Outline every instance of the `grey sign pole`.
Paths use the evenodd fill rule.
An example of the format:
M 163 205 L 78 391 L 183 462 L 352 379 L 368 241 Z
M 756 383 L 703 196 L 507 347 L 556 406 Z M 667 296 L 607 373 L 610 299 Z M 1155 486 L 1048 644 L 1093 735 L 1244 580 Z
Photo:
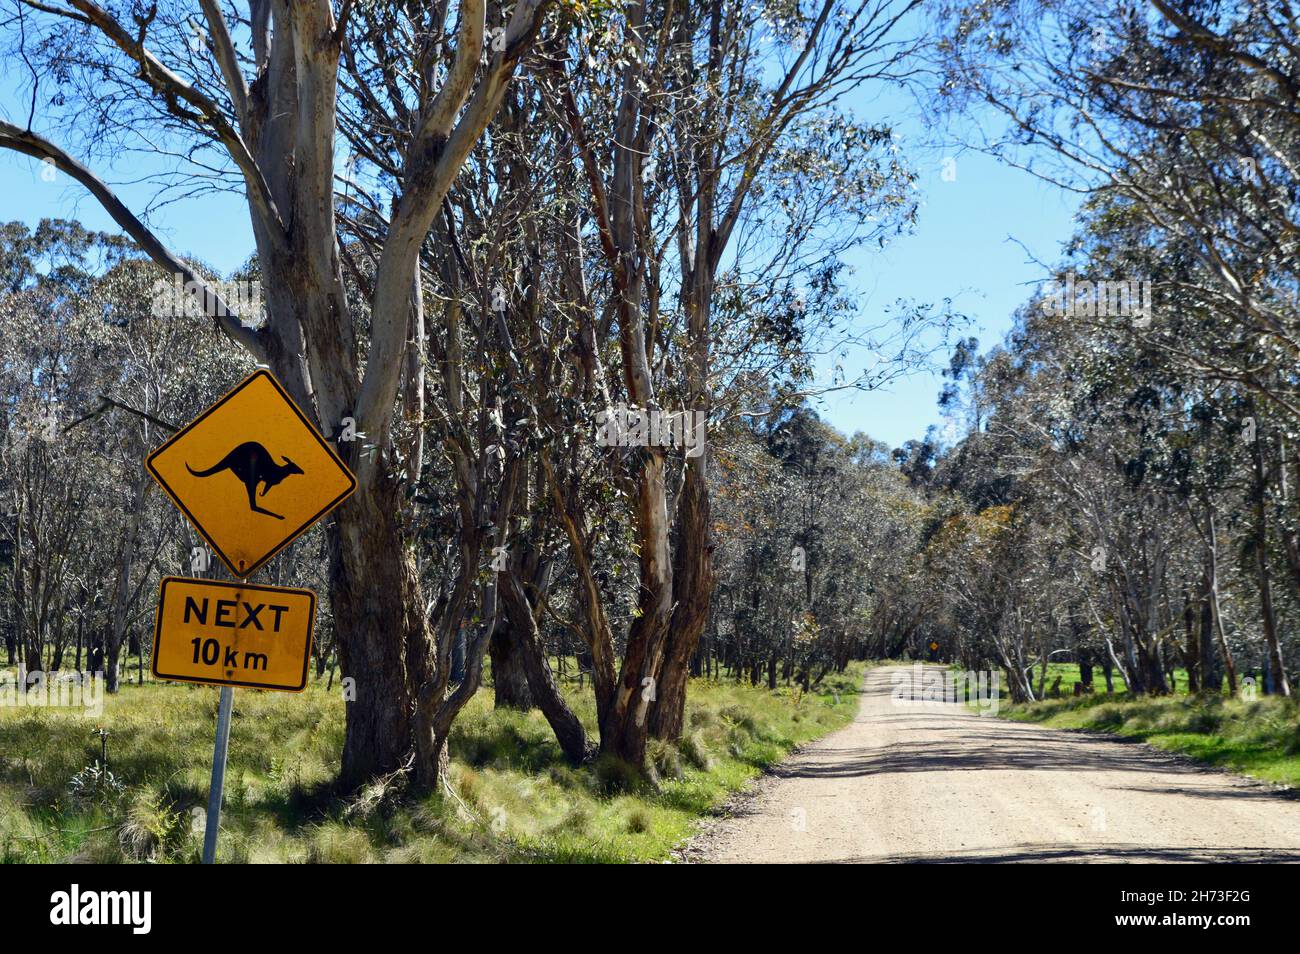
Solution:
M 202 864 L 214 864 L 220 820 L 233 700 L 233 686 L 222 686 L 220 695 L 207 814 Z

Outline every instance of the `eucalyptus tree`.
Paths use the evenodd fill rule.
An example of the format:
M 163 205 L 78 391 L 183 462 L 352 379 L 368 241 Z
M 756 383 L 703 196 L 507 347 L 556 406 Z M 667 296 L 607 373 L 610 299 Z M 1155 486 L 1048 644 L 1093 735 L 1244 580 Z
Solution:
M 769 5 L 718 0 L 704 3 L 632 2 L 575 41 L 553 64 L 557 111 L 566 125 L 592 241 L 573 228 L 567 247 L 584 268 L 569 284 L 584 313 L 577 339 L 588 398 L 598 410 L 619 401 L 654 413 L 682 409 L 717 419 L 726 413 L 731 382 L 748 382 L 805 334 L 804 302 L 838 288 L 835 252 L 878 229 L 885 232 L 906 221 L 910 204 L 888 130 L 855 122 L 836 107 L 845 90 L 865 81 L 900 82 L 907 74 L 909 3 Z M 669 739 L 680 732 L 687 673 L 707 618 L 712 584 L 709 502 L 709 442 L 680 462 L 656 445 L 611 462 L 630 499 L 640 577 L 636 612 L 620 654 L 590 573 L 583 568 L 584 633 L 593 650 L 603 748 L 635 763 L 642 761 L 647 728 Z M 582 494 L 551 457 L 553 492 L 575 555 L 593 518 L 580 507 Z
M 253 0 L 247 5 L 201 0 L 199 15 L 179 3 L 105 7 L 91 0 L 52 3 L 12 0 L 12 64 L 32 64 L 32 110 L 19 121 L 0 121 L 0 145 L 49 163 L 87 189 L 163 271 L 197 283 L 205 312 L 258 361 L 269 365 L 306 413 L 333 439 L 359 433 L 364 439 L 338 444 L 359 485 L 330 523 L 330 593 L 343 673 L 352 681 L 340 782 L 347 787 L 398 769 L 414 748 L 426 763 L 440 751 L 430 715 L 451 691 L 431 645 L 406 517 L 409 505 L 398 468 L 394 418 L 412 336 L 420 252 L 466 157 L 496 112 L 521 60 L 533 49 L 549 5 L 547 0 L 522 0 L 509 11 L 481 0 L 457 3 L 453 28 L 450 3 L 417 8 L 402 5 Z M 174 188 L 230 188 L 246 197 L 266 304 L 266 319 L 237 314 L 91 169 L 92 153 L 76 156 L 62 130 L 77 130 L 94 151 L 162 150 L 180 158 Z M 386 202 L 370 220 L 378 236 L 373 282 L 366 297 L 348 294 L 336 201 L 338 130 L 355 116 L 379 116 L 376 134 L 396 144 L 392 154 L 370 156 L 386 177 Z M 354 84 L 352 63 L 370 64 L 380 82 Z M 419 726 L 412 718 L 422 696 Z
M 1299 410 L 1293 366 L 1300 335 L 1297 311 L 1296 199 L 1300 136 L 1295 107 L 1300 80 L 1295 13 L 1287 3 L 1229 2 L 1208 9 L 1160 0 L 1145 4 L 1117 4 L 1091 0 L 1058 0 L 1038 5 L 1011 1 L 945 7 L 946 41 L 940 45 L 946 92 L 955 103 L 974 97 L 1006 118 L 1006 125 L 987 134 L 978 145 L 1106 205 L 1108 215 L 1162 255 L 1146 262 L 1153 269 L 1162 261 L 1178 265 L 1169 276 L 1154 275 L 1160 295 L 1195 305 L 1203 324 L 1197 335 L 1171 333 L 1168 308 L 1139 328 L 1141 337 L 1207 378 L 1237 381 L 1293 421 Z

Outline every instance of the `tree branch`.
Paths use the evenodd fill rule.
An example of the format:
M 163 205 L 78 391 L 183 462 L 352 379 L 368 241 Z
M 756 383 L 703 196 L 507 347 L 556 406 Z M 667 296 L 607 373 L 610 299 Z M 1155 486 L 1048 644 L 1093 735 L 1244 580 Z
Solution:
M 187 283 L 193 282 L 202 290 L 204 313 L 214 315 L 217 326 L 258 360 L 265 361 L 265 350 L 260 333 L 256 329 L 246 326 L 207 281 L 161 243 L 150 229 L 121 202 L 111 188 L 92 172 L 57 146 L 37 134 L 0 119 L 0 147 L 16 151 L 40 160 L 50 160 L 59 169 L 82 184 L 100 203 L 105 210 L 155 263 L 171 274 L 180 274 Z

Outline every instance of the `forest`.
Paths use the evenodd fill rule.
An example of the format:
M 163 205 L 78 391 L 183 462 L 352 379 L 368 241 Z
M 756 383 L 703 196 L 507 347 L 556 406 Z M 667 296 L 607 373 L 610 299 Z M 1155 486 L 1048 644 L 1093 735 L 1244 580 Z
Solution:
M 260 365 L 271 370 L 358 477 L 357 493 L 257 578 L 320 593 L 312 676 L 347 703 L 335 782 L 344 793 L 400 773 L 417 792 L 437 789 L 454 725 L 480 692 L 499 708 L 540 711 L 570 764 L 606 759 L 644 773 L 657 745 L 683 742 L 692 680 L 813 691 L 860 659 L 926 658 L 999 673 L 1013 702 L 1098 692 L 1290 695 L 1300 612 L 1299 338 L 1300 46 L 1289 2 L 745 2 L 741 0 L 305 2 L 6 0 L 1 12 L 7 79 L 21 90 L 0 126 L 0 145 L 104 208 L 118 232 L 59 217 L 0 225 L 0 635 L 13 673 L 101 672 L 110 696 L 146 680 L 159 578 L 188 572 L 203 543 L 142 468 L 145 455 Z M 864 85 L 904 94 L 935 130 L 1081 195 L 1080 215 L 1002 341 L 979 341 L 960 312 L 930 290 L 883 315 L 861 311 L 849 259 L 907 235 L 919 217 L 916 164 L 930 156 L 852 98 Z M 160 207 L 223 191 L 245 200 L 254 238 L 243 267 L 227 276 L 173 248 L 99 171 L 135 155 Z M 934 367 L 943 373 L 938 405 L 951 425 L 895 447 L 826 424 L 817 403 L 828 392 L 873 390 Z M 703 446 L 658 420 L 660 413 L 702 423 Z M 1053 660 L 1078 664 L 1078 684 L 1047 681 Z M 563 688 L 576 681 L 595 711 L 584 720 Z M 612 410 L 633 433 L 607 439 Z

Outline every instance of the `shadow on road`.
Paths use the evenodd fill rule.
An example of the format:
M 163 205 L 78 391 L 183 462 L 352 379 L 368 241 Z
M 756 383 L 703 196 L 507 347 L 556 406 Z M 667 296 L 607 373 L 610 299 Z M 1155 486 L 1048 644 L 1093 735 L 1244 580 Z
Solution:
M 909 717 L 894 717 L 889 725 L 896 732 L 893 744 L 886 747 L 824 748 L 818 762 L 792 765 L 776 773 L 788 777 L 847 777 L 880 773 L 1001 770 L 1064 771 L 1142 771 L 1163 770 L 1180 774 L 1197 774 L 1191 767 L 1172 761 L 1163 761 L 1148 748 L 1130 748 L 1082 735 L 1005 723 L 982 726 L 979 734 L 957 725 L 936 729 L 934 713 Z M 953 733 L 953 741 L 936 744 L 932 737 L 936 731 Z M 931 738 L 909 744 L 907 735 L 913 728 Z M 1008 751 L 1007 742 L 1014 743 L 1014 751 Z
M 930 853 L 902 854 L 834 859 L 836 864 L 871 863 L 911 863 L 946 864 L 1040 862 L 1100 863 L 1111 862 L 1156 863 L 1202 863 L 1211 862 L 1244 863 L 1300 861 L 1300 852 L 1280 850 L 1262 847 L 1156 847 L 1133 845 L 1103 845 L 1094 847 L 1064 846 L 1053 844 L 1024 844 L 996 850 L 974 850 L 963 852 L 950 852 L 941 857 Z
M 1175 794 L 1207 799 L 1294 802 L 1300 799 L 1300 791 L 1272 791 L 1246 782 L 1228 787 L 1199 783 L 1206 775 L 1221 781 L 1223 773 L 1215 767 L 1193 763 L 1148 747 L 1135 740 L 1050 729 L 978 716 L 961 706 L 891 714 L 888 722 L 892 738 L 888 746 L 825 746 L 815 759 L 790 762 L 773 772 L 783 778 L 845 778 L 894 773 L 1032 771 L 1157 773 L 1165 785 L 1107 785 L 1111 790 L 1155 794 Z M 935 734 L 945 737 L 936 744 Z

